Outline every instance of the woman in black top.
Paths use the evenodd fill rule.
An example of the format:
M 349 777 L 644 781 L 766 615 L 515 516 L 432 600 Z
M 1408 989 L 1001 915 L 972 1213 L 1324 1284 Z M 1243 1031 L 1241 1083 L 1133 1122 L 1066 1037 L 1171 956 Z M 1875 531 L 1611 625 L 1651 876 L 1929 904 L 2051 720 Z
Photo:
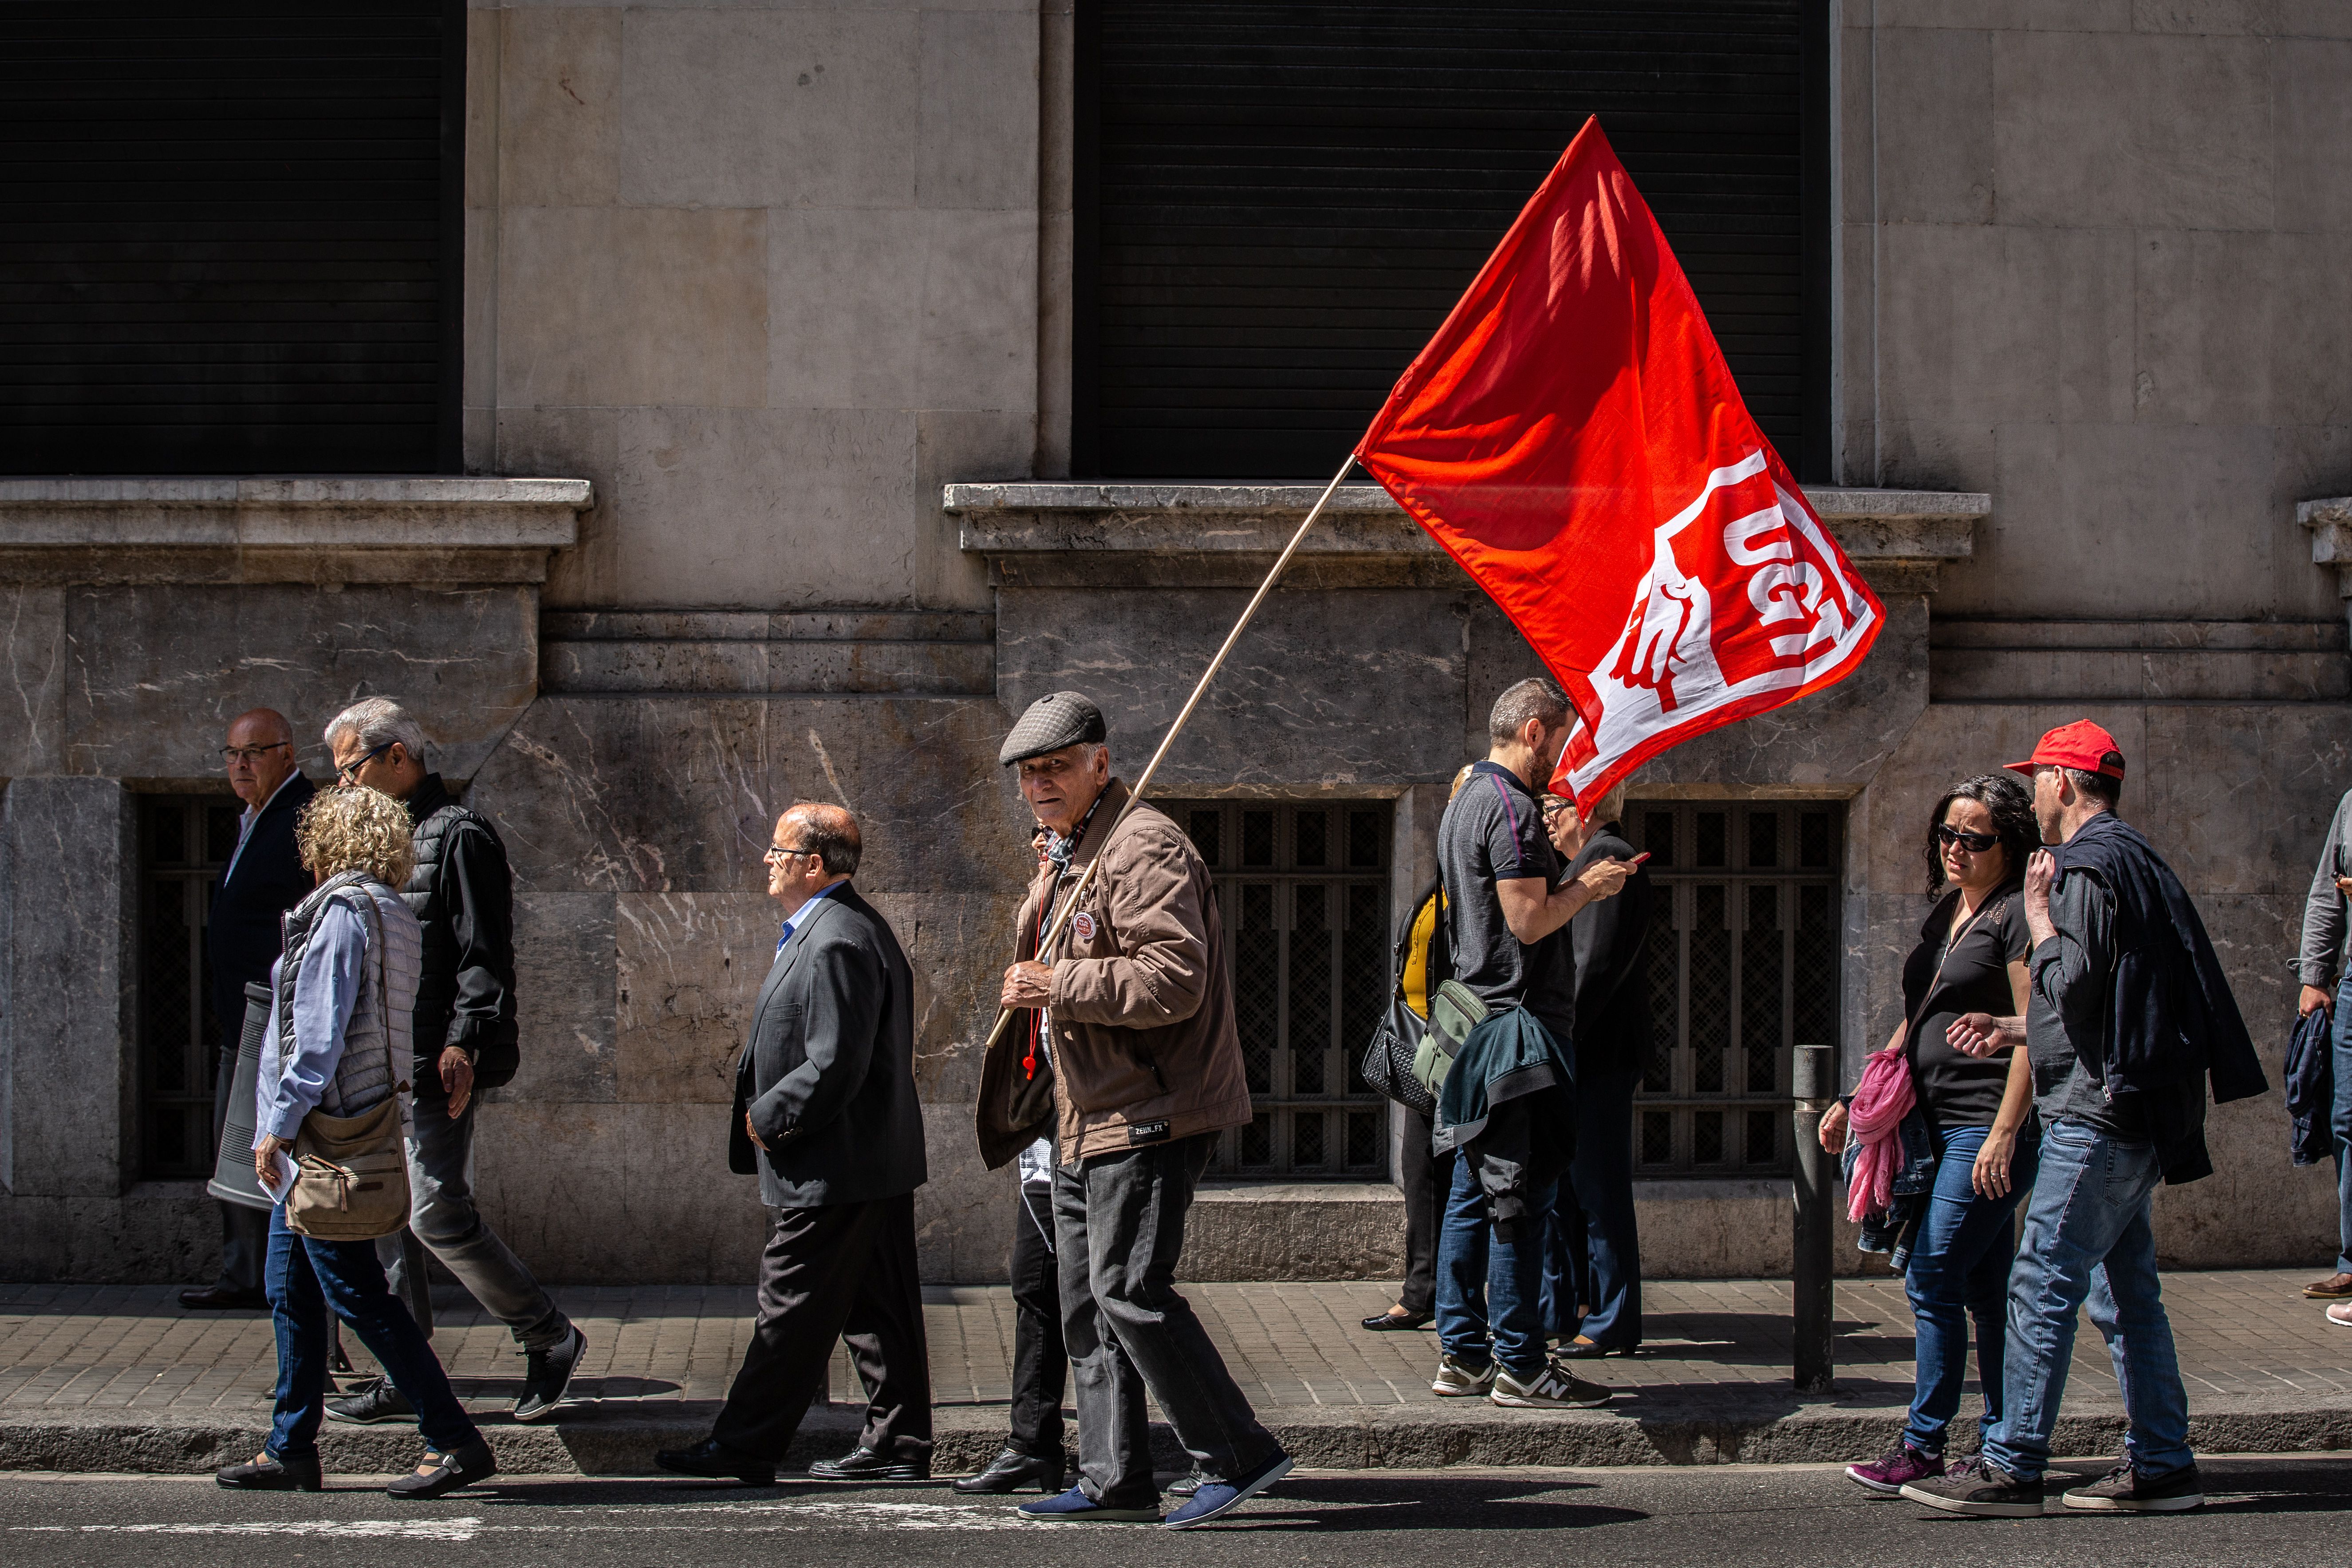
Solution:
M 1937 1155 L 1935 1178 L 1905 1277 L 1917 1327 L 1915 1396 L 1901 1443 L 1879 1462 L 1848 1468 L 1848 1476 L 1873 1491 L 1895 1494 L 1906 1484 L 1944 1473 L 1944 1435 L 1958 1409 L 1966 1371 L 1969 1314 L 1975 1316 L 1979 1370 L 1989 1426 L 2000 1414 L 2012 1209 L 2032 1184 L 2039 1150 L 2031 1118 L 2031 1076 L 2023 1050 L 1979 1059 L 1951 1049 L 1946 1028 L 1965 1012 L 2022 1015 L 2029 992 L 2025 960 L 2031 946 L 2020 890 L 2026 862 L 2040 838 L 2027 787 L 2006 773 L 1968 779 L 1938 802 L 1927 836 L 1927 892 L 1939 896 L 1904 968 L 1905 1016 L 1889 1047 L 1908 1043 L 1913 1085 Z M 1822 1119 L 1822 1142 L 1833 1152 L 1843 1150 L 1848 1118 L 1840 1105 Z

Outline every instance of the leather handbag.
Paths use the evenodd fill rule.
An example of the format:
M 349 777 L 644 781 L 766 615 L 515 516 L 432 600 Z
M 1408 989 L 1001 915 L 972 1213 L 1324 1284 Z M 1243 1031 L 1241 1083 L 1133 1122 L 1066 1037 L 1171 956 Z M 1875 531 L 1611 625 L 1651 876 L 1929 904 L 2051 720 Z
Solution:
M 295 1139 L 296 1173 L 284 1200 L 289 1229 L 313 1239 L 340 1242 L 373 1240 L 397 1232 L 409 1222 L 411 1196 L 400 1100 L 401 1066 L 393 1057 L 383 931 L 372 895 L 368 895 L 367 918 L 376 952 L 377 1013 L 388 1063 L 389 1093 L 374 1107 L 352 1117 L 335 1117 L 314 1108 L 304 1119 Z
M 1425 1117 L 1434 1114 L 1435 1098 L 1415 1075 L 1412 1068 L 1427 1024 L 1410 1005 L 1401 990 L 1393 996 L 1362 1058 L 1360 1072 L 1365 1082 L 1381 1095 Z

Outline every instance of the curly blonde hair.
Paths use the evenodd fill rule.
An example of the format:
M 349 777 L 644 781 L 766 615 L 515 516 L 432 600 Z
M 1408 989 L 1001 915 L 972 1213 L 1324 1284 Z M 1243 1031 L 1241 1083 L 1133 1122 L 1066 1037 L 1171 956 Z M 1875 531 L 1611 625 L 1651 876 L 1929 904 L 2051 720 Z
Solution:
M 320 881 L 357 868 L 394 889 L 405 885 L 415 863 L 412 825 L 406 809 L 399 801 L 371 787 L 354 785 L 320 791 L 301 809 L 295 830 L 301 864 Z

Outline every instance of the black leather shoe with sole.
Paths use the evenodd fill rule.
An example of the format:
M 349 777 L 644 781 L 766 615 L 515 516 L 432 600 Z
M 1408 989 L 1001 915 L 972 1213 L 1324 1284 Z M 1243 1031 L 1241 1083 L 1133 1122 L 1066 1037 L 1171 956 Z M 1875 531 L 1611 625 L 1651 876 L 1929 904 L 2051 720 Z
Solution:
M 325 1400 L 324 1410 L 330 1419 L 347 1424 L 415 1423 L 418 1417 L 413 1406 L 387 1379 L 378 1378 L 373 1384 L 362 1386 L 349 1395 Z
M 819 1460 L 811 1464 L 807 1473 L 812 1479 L 829 1481 L 919 1481 L 929 1479 L 930 1468 L 928 1458 L 914 1460 L 888 1457 L 861 1447 L 839 1459 Z
M 220 1468 L 215 1475 L 216 1483 L 223 1488 L 237 1489 L 320 1492 L 323 1487 L 320 1461 L 315 1455 L 289 1462 L 278 1459 L 264 1451 L 250 1461 Z
M 390 1496 L 408 1500 L 424 1500 L 437 1498 L 456 1489 L 488 1479 L 498 1472 L 494 1458 L 487 1444 L 478 1438 L 446 1454 L 429 1450 L 414 1471 L 395 1479 L 385 1488 Z
M 673 1473 L 711 1479 L 738 1479 L 747 1485 L 763 1487 L 774 1484 L 773 1463 L 728 1447 L 712 1438 L 689 1448 L 657 1451 L 655 1457 L 657 1467 Z
M 981 1472 L 951 1481 L 952 1490 L 968 1495 L 1006 1495 L 1032 1486 L 1045 1495 L 1058 1494 L 1065 1487 L 1065 1467 L 1061 1458 L 1043 1459 L 1007 1447 Z

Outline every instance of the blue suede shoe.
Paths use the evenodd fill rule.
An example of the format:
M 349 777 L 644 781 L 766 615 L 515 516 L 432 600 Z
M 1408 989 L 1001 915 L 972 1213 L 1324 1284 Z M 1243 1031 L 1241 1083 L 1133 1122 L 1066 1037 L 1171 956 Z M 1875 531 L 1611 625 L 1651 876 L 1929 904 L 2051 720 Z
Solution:
M 1045 1522 L 1160 1522 L 1160 1517 L 1157 1505 L 1136 1508 L 1108 1507 L 1087 1496 L 1081 1488 L 1075 1486 L 1058 1495 L 1019 1504 L 1018 1512 L 1025 1518 Z
M 1244 1476 L 1230 1482 L 1205 1481 L 1190 1500 L 1163 1520 L 1165 1528 L 1184 1529 L 1204 1524 L 1228 1513 L 1287 1474 L 1294 1465 L 1289 1456 L 1277 1452 L 1274 1457 Z

